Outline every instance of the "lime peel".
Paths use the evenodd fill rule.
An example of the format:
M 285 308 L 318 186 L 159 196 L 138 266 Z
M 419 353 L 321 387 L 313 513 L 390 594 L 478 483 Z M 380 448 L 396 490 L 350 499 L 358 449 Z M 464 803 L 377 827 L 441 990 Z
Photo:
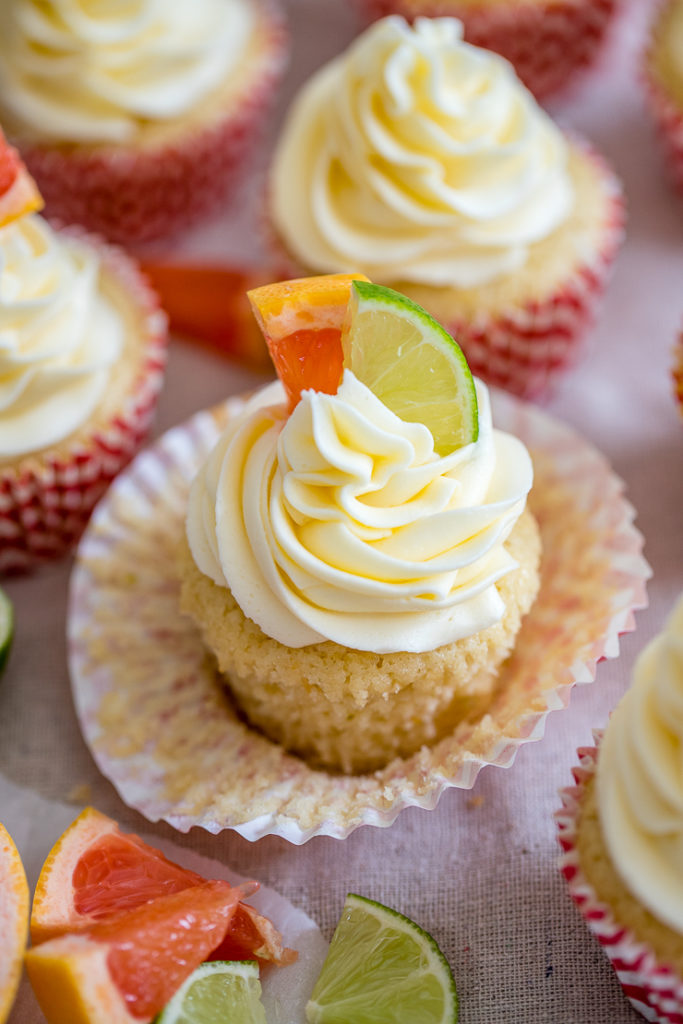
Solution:
M 14 632 L 14 612 L 12 603 L 4 591 L 0 588 L 0 673 L 4 669 L 12 644 Z

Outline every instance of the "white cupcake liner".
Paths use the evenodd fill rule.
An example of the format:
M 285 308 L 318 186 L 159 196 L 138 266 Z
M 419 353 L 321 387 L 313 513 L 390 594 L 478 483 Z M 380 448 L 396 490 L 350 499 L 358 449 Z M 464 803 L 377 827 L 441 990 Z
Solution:
M 560 861 L 560 869 L 568 885 L 570 893 L 591 931 L 599 940 L 615 971 L 625 994 L 635 1009 L 649 1021 L 661 1024 L 683 1024 L 683 978 L 677 976 L 670 967 L 658 963 L 654 952 L 616 919 L 610 907 L 601 901 L 583 872 L 577 848 L 577 832 L 578 818 L 587 783 L 595 774 L 599 744 L 603 734 L 602 730 L 596 730 L 593 737 L 597 746 L 578 748 L 579 766 L 572 770 L 576 785 L 561 790 L 562 809 L 555 814 L 563 854 Z
M 540 596 L 522 625 L 515 651 L 501 672 L 499 690 L 482 720 L 460 725 L 450 737 L 369 775 L 345 777 L 315 770 L 239 720 L 210 664 L 195 626 L 178 612 L 179 586 L 175 565 L 183 528 L 189 482 L 218 437 L 217 412 L 203 412 L 163 436 L 119 477 L 99 506 L 81 543 L 72 579 L 68 631 L 73 696 L 85 739 L 101 771 L 113 782 L 124 801 L 153 821 L 163 819 L 182 832 L 198 825 L 215 834 L 229 827 L 251 841 L 272 833 L 299 845 L 317 834 L 343 838 L 363 823 L 387 827 L 405 807 L 434 808 L 446 788 L 471 788 L 484 765 L 510 766 L 520 745 L 541 737 L 548 712 L 567 706 L 573 685 L 593 681 L 598 660 L 618 655 L 618 636 L 634 627 L 633 610 L 646 604 L 645 581 L 649 575 L 631 506 L 623 499 L 623 485 L 593 446 L 539 410 L 499 391 L 492 393 L 495 423 L 525 440 L 534 460 L 536 479 L 530 502 L 540 526 L 544 547 Z M 221 407 L 223 421 L 243 408 L 243 398 L 234 398 Z

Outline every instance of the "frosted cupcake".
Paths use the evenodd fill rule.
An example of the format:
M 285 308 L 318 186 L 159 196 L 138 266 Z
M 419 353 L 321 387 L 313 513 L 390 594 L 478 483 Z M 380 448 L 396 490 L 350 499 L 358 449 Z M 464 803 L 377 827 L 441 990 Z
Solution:
M 264 112 L 282 70 L 285 50 L 282 24 L 272 0 L 198 0 L 190 4 L 135 0 L 124 5 L 103 5 L 95 0 L 5 0 L 0 7 L 0 121 L 22 152 L 45 197 L 48 213 L 67 223 L 77 222 L 126 245 L 175 232 L 220 203 L 240 179 Z
M 635 665 L 632 684 L 612 715 L 598 748 L 581 750 L 581 766 L 574 773 L 578 786 L 563 793 L 564 807 L 558 818 L 564 854 L 562 868 L 575 902 L 604 947 L 631 1002 L 648 1020 L 674 1024 L 683 1018 L 683 668 L 683 600 L 681 596 L 663 630 L 642 652 Z
M 479 381 L 471 395 L 477 423 L 471 441 L 439 454 L 440 442 L 425 423 L 399 417 L 358 375 L 372 378 L 367 365 L 350 361 L 330 390 L 298 389 L 293 407 L 280 383 L 262 389 L 227 427 L 191 487 L 187 520 L 187 543 L 182 560 L 182 609 L 196 621 L 240 709 L 269 737 L 316 765 L 351 773 L 371 771 L 443 738 L 461 721 L 482 716 L 495 690 L 498 670 L 513 647 L 522 619 L 537 593 L 540 542 L 535 521 L 524 505 L 533 480 L 530 456 L 521 441 L 493 429 L 487 387 Z M 286 297 L 274 313 L 276 328 L 301 338 L 293 311 L 302 282 L 296 282 L 292 303 Z M 309 332 L 322 307 L 312 303 L 298 311 Z M 406 359 L 406 340 L 396 348 L 396 360 Z M 432 360 L 430 345 L 422 345 L 420 360 Z
M 462 20 L 467 41 L 499 53 L 513 64 L 519 77 L 537 97 L 544 97 L 566 85 L 578 71 L 592 64 L 599 55 L 616 7 L 616 0 L 481 0 L 357 0 L 361 7 L 374 19 L 396 13 L 412 19 L 418 16 L 453 16 Z
M 565 138 L 519 82 L 509 64 L 496 55 L 462 42 L 460 23 L 453 19 L 417 19 L 413 27 L 396 16 L 375 23 L 351 48 L 312 77 L 295 100 L 275 152 L 271 176 L 270 210 L 275 232 L 296 263 L 307 272 L 359 271 L 412 297 L 459 339 L 474 373 L 524 396 L 547 392 L 563 369 L 575 359 L 585 330 L 591 322 L 621 235 L 623 212 L 618 183 L 602 161 L 584 147 Z
M 162 382 L 167 324 L 154 296 L 132 262 L 121 253 L 80 232 L 57 232 L 35 212 L 35 202 L 20 203 L 11 217 L 2 218 L 3 203 L 22 182 L 17 177 L 0 201 L 0 525 L 0 570 L 22 568 L 39 559 L 61 553 L 79 537 L 93 507 L 114 475 L 127 463 L 146 434 Z M 11 154 L 0 134 L 0 179 Z
M 679 192 L 683 190 L 683 0 L 665 0 L 661 4 L 654 22 L 646 59 L 645 71 L 648 99 L 662 142 L 671 176 Z

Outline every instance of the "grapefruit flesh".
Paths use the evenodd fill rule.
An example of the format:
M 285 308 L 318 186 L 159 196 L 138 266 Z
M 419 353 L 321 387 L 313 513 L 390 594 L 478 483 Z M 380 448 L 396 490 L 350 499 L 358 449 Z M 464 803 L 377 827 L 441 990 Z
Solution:
M 26 944 L 28 921 L 29 895 L 27 881 L 21 860 L 15 845 L 4 826 L 0 822 L 0 1024 L 8 1018 L 21 977 L 22 961 Z
M 35 183 L 26 170 L 17 151 L 13 147 L 9 146 L 0 129 L 0 228 L 28 213 L 42 209 L 43 202 Z

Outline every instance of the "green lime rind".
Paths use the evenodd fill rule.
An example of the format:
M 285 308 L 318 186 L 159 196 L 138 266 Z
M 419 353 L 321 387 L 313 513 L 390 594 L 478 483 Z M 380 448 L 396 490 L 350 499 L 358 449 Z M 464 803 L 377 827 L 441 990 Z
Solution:
M 154 1024 L 254 1024 L 266 1024 L 265 1010 L 261 1001 L 261 989 L 258 964 L 254 961 L 214 961 L 203 963 L 186 979 L 163 1010 L 154 1018 Z
M 458 1016 L 458 1001 L 454 979 L 448 962 L 432 936 L 413 921 L 393 909 L 356 894 L 348 894 L 320 975 L 306 1008 L 307 1024 L 381 1024 L 386 1021 L 392 1024 L 456 1024 Z
M 478 405 L 473 377 L 461 348 L 442 326 L 421 307 L 405 296 L 389 288 L 368 282 L 354 281 L 342 334 L 344 363 L 384 404 L 405 421 L 422 423 L 431 430 L 436 454 L 443 455 L 477 440 L 479 429 Z
M 14 633 L 14 611 L 12 603 L 4 591 L 0 588 L 0 673 L 2 672 L 6 664 L 12 644 Z

